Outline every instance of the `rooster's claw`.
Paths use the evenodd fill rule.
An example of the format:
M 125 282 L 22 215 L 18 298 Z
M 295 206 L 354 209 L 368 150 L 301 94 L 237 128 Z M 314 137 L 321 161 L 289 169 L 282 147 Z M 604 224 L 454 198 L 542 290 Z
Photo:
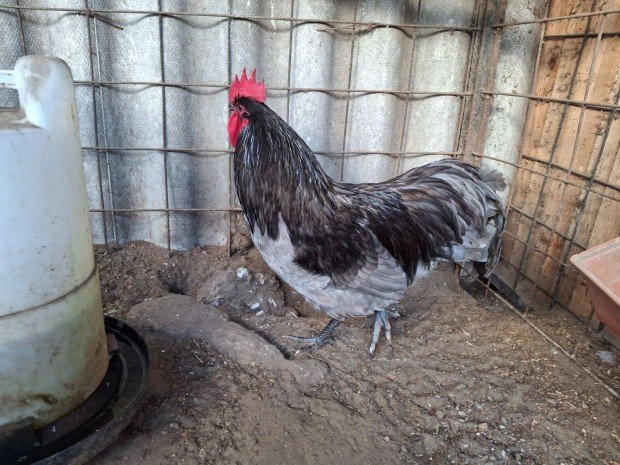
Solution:
M 388 310 L 380 310 L 375 312 L 375 320 L 373 330 L 373 334 L 371 344 L 369 350 L 370 354 L 374 353 L 378 342 L 381 329 L 383 328 L 387 339 L 391 343 L 391 326 L 389 322 L 389 317 L 398 318 L 401 316 L 396 312 Z
M 296 351 L 295 356 L 303 352 L 306 352 L 314 350 L 324 345 L 329 337 L 333 332 L 341 323 L 343 321 L 336 319 L 331 319 L 321 332 L 317 336 L 306 338 L 288 335 L 283 337 L 294 341 L 309 344 L 301 348 Z

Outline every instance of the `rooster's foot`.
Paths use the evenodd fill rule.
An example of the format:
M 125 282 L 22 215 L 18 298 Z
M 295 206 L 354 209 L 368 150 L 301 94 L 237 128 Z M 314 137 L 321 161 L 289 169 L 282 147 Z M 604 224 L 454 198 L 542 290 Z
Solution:
M 330 336 L 336 328 L 340 325 L 342 321 L 337 319 L 331 319 L 321 332 L 317 336 L 308 338 L 299 337 L 295 336 L 283 336 L 286 338 L 299 342 L 309 344 L 301 348 L 296 351 L 295 355 L 305 352 L 314 350 L 324 345 Z
M 380 310 L 375 312 L 375 320 L 373 330 L 373 334 L 371 344 L 369 350 L 370 354 L 374 353 L 378 342 L 381 329 L 383 328 L 386 336 L 386 339 L 391 342 L 391 327 L 389 321 L 389 317 L 398 318 L 401 316 L 397 313 L 389 310 Z

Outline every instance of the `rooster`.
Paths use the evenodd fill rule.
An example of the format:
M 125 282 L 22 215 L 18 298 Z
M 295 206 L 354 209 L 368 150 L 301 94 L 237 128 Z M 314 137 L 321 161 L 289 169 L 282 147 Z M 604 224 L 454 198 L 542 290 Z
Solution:
M 268 265 L 286 282 L 319 310 L 332 318 L 317 336 L 306 338 L 287 336 L 306 345 L 296 352 L 311 350 L 321 347 L 340 323 L 347 317 L 375 316 L 370 352 L 374 353 L 382 330 L 391 342 L 390 317 L 397 318 L 398 314 L 388 307 L 401 299 L 420 268 L 428 268 L 434 259 L 445 259 L 457 263 L 470 273 L 480 271 L 486 277 L 499 259 L 500 238 L 505 218 L 504 208 L 496 192 L 505 187 L 502 175 L 496 171 L 479 169 L 462 161 L 446 159 L 415 168 L 387 181 L 370 184 L 354 184 L 335 181 L 327 175 L 308 146 L 294 130 L 265 104 L 266 90 L 263 82 L 256 82 L 256 69 L 248 80 L 245 69 L 240 80 L 237 75 L 229 91 L 231 117 L 228 124 L 230 143 L 234 148 L 234 176 L 237 195 L 255 245 Z

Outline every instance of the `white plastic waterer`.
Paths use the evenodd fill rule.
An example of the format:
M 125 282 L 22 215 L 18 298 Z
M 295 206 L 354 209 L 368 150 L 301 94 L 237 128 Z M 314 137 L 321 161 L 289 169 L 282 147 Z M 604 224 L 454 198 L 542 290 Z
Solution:
M 14 71 L 0 71 L 0 83 L 19 91 L 20 109 L 0 108 L 0 427 L 31 418 L 35 427 L 49 423 L 80 405 L 100 384 L 108 368 L 108 356 L 98 277 L 94 261 L 87 197 L 79 137 L 73 82 L 69 67 L 59 58 L 29 56 L 18 59 Z

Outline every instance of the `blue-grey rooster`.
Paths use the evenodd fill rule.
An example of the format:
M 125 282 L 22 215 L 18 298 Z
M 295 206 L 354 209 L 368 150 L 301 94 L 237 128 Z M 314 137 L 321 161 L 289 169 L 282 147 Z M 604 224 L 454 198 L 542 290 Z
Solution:
M 284 280 L 318 309 L 332 318 L 316 337 L 292 339 L 309 344 L 300 350 L 310 350 L 322 346 L 337 326 L 347 317 L 375 316 L 370 352 L 374 353 L 382 328 L 389 341 L 391 336 L 389 317 L 399 317 L 389 307 L 401 299 L 414 278 L 419 267 L 428 267 L 434 259 L 448 259 L 468 270 L 488 275 L 499 259 L 500 238 L 505 218 L 504 208 L 496 192 L 505 187 L 501 174 L 491 170 L 481 170 L 462 161 L 446 159 L 415 168 L 387 181 L 373 184 L 353 184 L 334 181 L 325 173 L 311 150 L 296 132 L 265 104 L 266 90 L 263 83 L 256 83 L 256 69 L 248 80 L 245 69 L 240 79 L 236 76 L 229 93 L 231 115 L 228 126 L 230 141 L 235 148 L 234 167 L 236 191 L 255 245 L 268 265 Z

